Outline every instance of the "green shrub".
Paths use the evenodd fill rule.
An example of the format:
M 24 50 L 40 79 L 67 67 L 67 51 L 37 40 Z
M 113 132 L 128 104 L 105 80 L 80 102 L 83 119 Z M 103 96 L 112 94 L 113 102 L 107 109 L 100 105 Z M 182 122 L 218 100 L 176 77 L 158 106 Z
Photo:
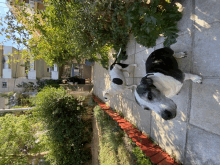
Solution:
M 28 159 L 30 155 L 36 154 L 42 151 L 40 143 L 36 143 L 37 138 L 35 135 L 37 131 L 38 130 L 39 130 L 34 120 L 31 116 L 31 114 L 25 115 L 21 115 L 17 116 L 13 114 L 6 114 L 0 118 L 0 163 L 1 165 L 12 164 L 16 164 L 21 165 L 29 163 Z
M 38 87 L 37 86 L 38 91 L 42 90 L 45 86 L 50 86 L 55 88 L 59 88 L 61 86 L 59 84 L 63 83 L 62 82 L 62 80 L 60 79 L 56 80 L 50 79 L 41 80 L 43 79 L 37 79 L 37 83 Z
M 36 105 L 35 114 L 44 124 L 47 131 L 44 135 L 41 140 L 44 145 L 46 150 L 48 150 L 48 154 L 44 157 L 52 164 L 57 165 L 79 165 L 84 163 L 89 160 L 91 155 L 89 150 L 85 150 L 85 146 L 88 142 L 88 132 L 85 131 L 85 127 L 86 125 L 82 117 L 86 110 L 80 105 L 80 101 L 70 95 L 67 95 L 66 91 L 62 88 L 45 87 L 42 91 L 39 92 L 33 100 L 33 103 Z
M 158 0 L 153 0 L 149 5 L 144 1 L 137 1 L 129 8 L 127 13 L 128 23 L 130 24 L 132 31 L 133 32 L 137 42 L 142 45 L 146 47 L 152 47 L 156 45 L 156 39 L 161 35 L 159 34 L 163 34 L 165 38 L 166 38 L 164 42 L 164 46 L 169 47 L 170 45 L 175 43 L 178 36 L 177 21 L 179 21 L 180 20 L 182 16 L 180 12 L 178 12 L 178 7 L 174 6 L 172 6 L 168 3 L 164 1 Z

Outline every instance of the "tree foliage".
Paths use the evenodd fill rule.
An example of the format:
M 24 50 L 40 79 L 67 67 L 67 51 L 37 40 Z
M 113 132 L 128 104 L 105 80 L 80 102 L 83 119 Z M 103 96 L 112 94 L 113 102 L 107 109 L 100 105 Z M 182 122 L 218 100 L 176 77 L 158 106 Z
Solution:
M 37 138 L 35 135 L 37 131 L 38 126 L 37 124 L 33 122 L 33 118 L 29 116 L 32 114 L 27 115 L 23 115 L 17 116 L 14 114 L 7 114 L 4 116 L 0 117 L 0 164 L 16 164 L 20 165 L 27 164 L 29 156 L 35 154 L 39 153 L 41 150 L 40 144 L 36 142 Z
M 35 113 L 36 117 L 42 122 L 47 130 L 40 140 L 44 147 L 49 153 L 45 156 L 50 163 L 56 165 L 71 165 L 76 164 L 78 165 L 83 164 L 90 159 L 90 151 L 85 149 L 85 144 L 88 143 L 88 137 L 91 136 L 85 129 L 87 128 L 86 123 L 81 116 L 85 113 L 85 108 L 81 105 L 79 100 L 70 95 L 67 95 L 66 91 L 62 88 L 57 88 L 45 87 L 42 91 L 41 90 L 33 101 L 36 106 Z
M 146 47 L 154 47 L 157 39 L 162 33 L 166 39 L 163 46 L 169 46 L 176 42 L 177 34 L 178 31 L 176 22 L 181 19 L 181 14 L 176 6 L 175 6 L 167 0 L 152 0 L 149 4 L 148 0 L 105 0 L 101 1 L 97 0 L 72 0 L 68 1 L 52 0 L 45 3 L 46 7 L 45 11 L 35 11 L 40 14 L 31 15 L 27 13 L 27 10 L 24 6 L 20 12 L 19 21 L 23 23 L 27 29 L 33 33 L 37 30 L 39 35 L 34 34 L 30 41 L 29 39 L 28 47 L 35 58 L 43 58 L 47 63 L 51 65 L 55 63 L 60 64 L 64 64 L 68 61 L 75 59 L 79 62 L 83 59 L 87 59 L 101 62 L 101 63 L 106 69 L 108 65 L 108 56 L 109 50 L 113 48 L 117 51 L 122 47 L 122 55 L 126 55 L 126 47 L 128 40 L 128 36 L 132 33 L 138 43 Z

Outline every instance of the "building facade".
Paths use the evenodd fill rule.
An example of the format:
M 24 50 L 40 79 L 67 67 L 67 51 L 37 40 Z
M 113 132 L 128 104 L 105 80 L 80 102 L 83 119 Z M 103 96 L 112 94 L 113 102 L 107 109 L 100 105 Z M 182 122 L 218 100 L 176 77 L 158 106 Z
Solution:
M 11 46 L 5 46 L 1 45 L 0 48 L 0 93 L 4 92 L 17 91 L 22 90 L 15 85 L 17 85 L 23 83 L 21 82 L 26 82 L 26 83 L 30 82 L 34 82 L 36 85 L 37 78 L 42 79 L 58 79 L 59 77 L 59 73 L 58 68 L 55 64 L 53 68 L 52 68 L 47 65 L 45 61 L 41 59 L 39 60 L 33 61 L 28 64 L 23 61 L 16 61 L 21 59 L 21 55 L 14 52 L 19 52 L 18 50 Z M 30 68 L 28 69 L 27 67 L 29 64 Z

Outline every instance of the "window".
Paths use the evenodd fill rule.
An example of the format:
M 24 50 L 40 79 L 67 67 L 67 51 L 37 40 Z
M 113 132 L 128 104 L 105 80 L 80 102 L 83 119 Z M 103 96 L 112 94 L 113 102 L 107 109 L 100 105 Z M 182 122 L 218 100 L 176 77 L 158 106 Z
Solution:
M 7 82 L 2 82 L 2 88 L 7 88 Z

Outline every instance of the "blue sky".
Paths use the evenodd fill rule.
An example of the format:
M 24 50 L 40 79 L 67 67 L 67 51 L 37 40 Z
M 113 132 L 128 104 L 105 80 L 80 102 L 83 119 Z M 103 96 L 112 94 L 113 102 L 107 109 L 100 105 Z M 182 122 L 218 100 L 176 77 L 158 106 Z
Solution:
M 6 0 L 0 0 L 0 17 L 4 19 L 4 17 L 9 10 L 9 9 L 6 5 Z M 3 45 L 8 46 L 12 46 L 16 48 L 17 48 L 17 44 L 14 43 L 13 45 L 13 41 L 6 41 L 8 42 L 4 42 Z M 0 44 L 5 40 L 5 36 L 0 35 Z M 7 27 L 2 21 L 0 22 L 4 25 L 2 27 L 0 24 L 0 31 L 3 27 Z

